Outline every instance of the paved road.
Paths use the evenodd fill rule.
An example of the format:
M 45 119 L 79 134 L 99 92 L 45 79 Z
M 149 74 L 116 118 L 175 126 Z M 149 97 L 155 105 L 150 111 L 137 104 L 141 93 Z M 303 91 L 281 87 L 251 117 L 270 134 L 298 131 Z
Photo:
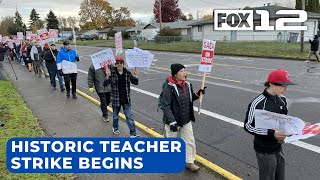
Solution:
M 247 107 L 251 100 L 259 94 L 264 89 L 263 84 L 267 75 L 272 69 L 281 68 L 289 71 L 293 80 L 300 84 L 297 86 L 291 86 L 286 94 L 289 104 L 289 114 L 310 122 L 315 123 L 320 122 L 319 114 L 320 68 L 320 64 L 313 63 L 309 64 L 299 61 L 294 61 L 270 59 L 265 59 L 241 57 L 215 56 L 214 68 L 206 82 L 207 92 L 202 107 L 205 111 L 200 115 L 196 115 L 196 121 L 194 128 L 198 154 L 215 163 L 227 170 L 245 179 L 257 179 L 258 175 L 257 164 L 253 147 L 253 136 L 245 132 L 242 127 Z M 197 72 L 200 55 L 196 54 L 191 54 L 154 51 L 155 56 L 152 68 L 142 70 L 139 86 L 135 86 L 132 94 L 134 118 L 149 127 L 153 127 L 157 132 L 162 133 L 162 112 L 157 112 L 157 96 L 161 91 L 161 85 L 170 72 L 168 69 L 173 62 L 178 62 L 186 65 L 189 73 L 188 78 L 193 84 L 196 90 L 200 87 L 201 76 Z M 287 171 L 287 179 L 319 179 L 320 145 L 319 136 L 302 141 L 296 144 L 284 144 L 284 153 L 286 157 Z M 82 60 L 78 65 L 78 82 L 83 89 L 87 87 L 86 79 L 87 75 L 86 72 L 91 62 L 89 55 L 103 49 L 99 47 L 77 47 Z

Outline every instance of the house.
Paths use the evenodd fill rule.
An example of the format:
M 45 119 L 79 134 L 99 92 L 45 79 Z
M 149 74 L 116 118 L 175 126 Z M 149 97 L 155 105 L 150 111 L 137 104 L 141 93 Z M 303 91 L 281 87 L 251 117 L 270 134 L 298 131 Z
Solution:
M 72 31 L 60 31 L 59 33 L 59 37 L 63 39 L 68 38 L 72 36 Z
M 137 26 L 127 30 L 129 33 L 131 37 L 143 37 L 147 39 L 148 40 L 152 40 L 157 35 L 160 30 L 160 23 L 149 23 L 149 24 L 142 26 Z M 177 29 L 181 31 L 181 35 L 183 38 L 184 39 L 190 39 L 191 37 L 191 28 L 192 28 L 189 24 L 197 22 L 197 20 L 190 20 L 188 21 L 183 21 L 169 22 L 163 23 L 161 24 L 162 28 L 165 27 L 169 27 L 173 29 Z
M 301 31 L 290 30 L 284 31 L 277 30 L 267 31 L 258 30 L 248 31 L 230 31 L 232 30 L 220 31 L 214 30 L 214 19 L 210 19 L 190 24 L 188 25 L 192 26 L 192 39 L 195 40 L 209 39 L 221 41 L 282 41 L 286 41 L 295 42 L 300 41 L 300 35 Z M 320 13 L 307 12 L 308 18 L 304 25 L 307 26 L 307 30 L 304 33 L 304 41 L 308 41 L 308 39 L 313 37 L 317 33 L 318 29 L 318 20 L 320 20 Z M 276 21 L 280 16 L 275 14 L 279 10 L 294 10 L 289 8 L 273 5 L 268 5 L 266 6 L 251 8 L 248 10 L 266 10 L 269 12 L 270 26 L 274 26 Z M 253 19 L 254 25 L 260 25 L 261 19 L 260 15 L 254 14 Z M 298 16 L 293 14 L 291 15 L 285 15 L 282 17 L 296 17 Z M 287 25 L 301 25 L 301 23 L 290 23 Z
M 105 28 L 107 29 L 103 29 L 99 31 L 98 30 L 98 35 L 99 39 L 104 39 L 105 41 L 108 37 L 107 33 L 112 29 L 110 28 Z
M 140 36 L 141 34 L 142 29 L 146 26 L 144 25 L 138 25 L 134 27 L 132 27 L 126 30 L 131 38 L 134 38 Z

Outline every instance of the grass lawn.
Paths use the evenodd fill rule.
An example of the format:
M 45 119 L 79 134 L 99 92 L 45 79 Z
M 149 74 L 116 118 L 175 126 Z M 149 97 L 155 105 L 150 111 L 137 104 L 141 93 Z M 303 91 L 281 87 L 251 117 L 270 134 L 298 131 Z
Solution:
M 33 115 L 31 110 L 29 109 L 20 95 L 16 90 L 13 84 L 9 81 L 0 81 L 0 119 L 5 125 L 4 127 L 0 127 L 0 179 L 24 179 L 28 180 L 59 179 L 73 179 L 73 176 L 70 174 L 14 174 L 9 172 L 6 167 L 6 143 L 10 138 L 15 137 L 41 137 L 45 136 L 44 132 L 41 128 L 39 124 Z
M 217 42 L 216 45 L 215 54 L 226 55 L 246 56 L 257 57 L 279 58 L 292 59 L 301 59 L 305 60 L 307 58 L 307 54 L 310 48 L 310 44 L 305 42 L 304 49 L 304 53 L 300 53 L 300 44 L 275 42 Z M 138 42 L 138 47 L 142 49 L 149 50 L 167 51 L 176 52 L 183 52 L 198 53 L 200 54 L 201 50 L 202 42 L 196 41 L 192 41 L 188 42 L 182 41 L 183 42 L 169 43 L 160 44 L 153 42 Z M 123 43 L 123 48 L 133 48 L 133 40 L 124 40 Z M 110 47 L 114 47 L 114 41 L 107 41 L 104 43 L 102 43 L 98 46 Z

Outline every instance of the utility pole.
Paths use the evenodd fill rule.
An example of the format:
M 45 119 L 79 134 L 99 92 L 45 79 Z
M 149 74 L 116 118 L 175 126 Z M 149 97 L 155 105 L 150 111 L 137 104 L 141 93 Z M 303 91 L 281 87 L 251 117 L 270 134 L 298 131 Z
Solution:
M 160 32 L 162 28 L 162 13 L 161 0 L 158 0 L 159 4 L 159 14 L 160 28 Z
M 304 32 L 305 31 L 301 30 L 301 38 L 300 42 L 301 40 L 301 45 L 300 52 L 303 53 L 304 51 Z M 305 10 L 305 0 L 302 0 L 302 10 Z M 302 21 L 301 26 L 304 26 L 304 22 L 303 23 Z

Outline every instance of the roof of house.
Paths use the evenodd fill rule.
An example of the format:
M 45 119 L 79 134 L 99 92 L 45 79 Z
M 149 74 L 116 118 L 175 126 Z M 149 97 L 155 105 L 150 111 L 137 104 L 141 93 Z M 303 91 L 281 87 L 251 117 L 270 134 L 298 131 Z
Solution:
M 131 32 L 140 31 L 147 25 L 138 25 L 134 27 L 132 27 L 130 28 L 125 31 Z
M 133 27 L 131 26 L 115 26 L 111 29 L 117 31 L 118 32 L 127 30 Z
M 100 33 L 105 33 L 109 32 L 112 28 L 107 28 L 103 29 L 97 32 Z
M 282 15 L 278 15 L 275 13 L 279 10 L 293 10 L 295 9 L 280 6 L 272 5 L 268 5 L 266 6 L 249 8 L 245 10 L 267 10 L 269 13 L 269 17 L 270 19 L 274 19 L 282 17 L 299 17 L 295 14 Z M 195 26 L 207 24 L 212 24 L 214 23 L 214 19 L 212 18 L 213 19 L 204 20 L 189 24 L 189 26 Z M 307 11 L 308 17 L 309 20 L 311 18 L 316 19 L 320 19 L 320 13 L 308 12 Z M 254 14 L 253 18 L 254 20 L 258 20 L 262 17 L 261 16 L 255 13 Z M 240 19 L 235 18 L 235 22 L 236 21 Z

